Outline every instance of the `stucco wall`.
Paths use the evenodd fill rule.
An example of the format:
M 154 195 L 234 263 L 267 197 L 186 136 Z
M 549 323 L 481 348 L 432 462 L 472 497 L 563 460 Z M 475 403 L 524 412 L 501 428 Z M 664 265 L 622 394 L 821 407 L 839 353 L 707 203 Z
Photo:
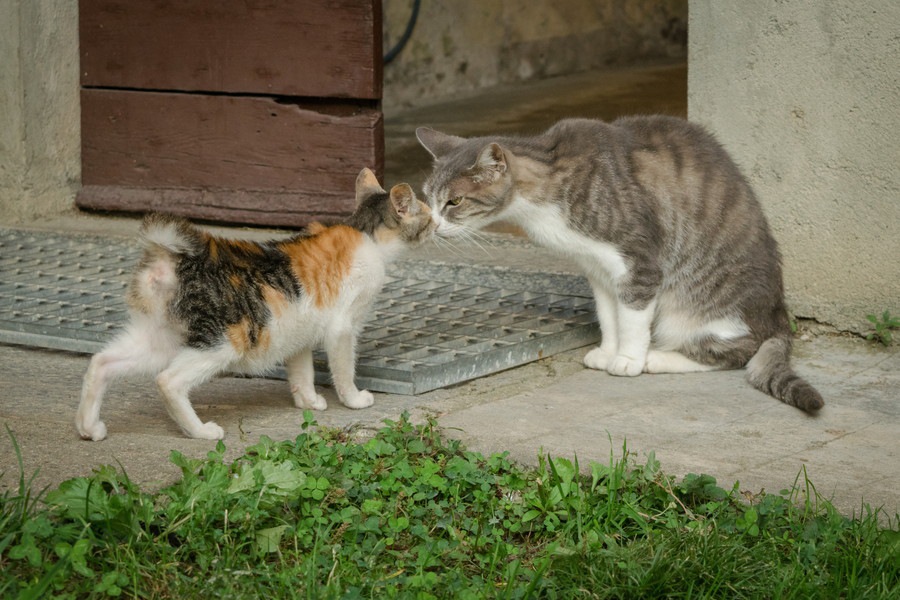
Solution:
M 384 66 L 384 110 L 388 115 L 403 108 L 469 95 L 475 90 L 500 84 L 573 73 L 609 65 L 624 65 L 648 59 L 683 57 L 686 51 L 687 0 L 506 0 L 502 1 L 460 0 L 441 2 L 422 0 L 418 20 L 409 42 L 394 62 Z M 384 0 L 384 51 L 392 47 L 402 34 L 411 12 L 412 0 Z
M 78 84 L 77 3 L 70 0 L 42 0 L 38 2 L 22 2 L 15 0 L 0 0 L 0 222 L 9 223 L 71 208 L 80 176 L 80 142 Z
M 792 312 L 846 329 L 866 328 L 865 314 L 887 309 L 900 314 L 900 50 L 900 4 L 893 0 L 834 0 L 822 2 L 752 0 L 724 3 L 711 0 L 690 0 L 689 117 L 710 127 L 744 168 L 765 207 L 783 253 L 788 299 Z

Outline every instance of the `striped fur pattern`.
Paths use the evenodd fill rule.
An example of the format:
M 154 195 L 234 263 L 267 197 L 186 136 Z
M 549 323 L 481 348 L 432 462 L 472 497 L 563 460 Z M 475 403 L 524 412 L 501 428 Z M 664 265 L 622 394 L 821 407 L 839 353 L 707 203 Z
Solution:
M 585 356 L 585 365 L 614 375 L 635 376 L 641 373 L 686 372 L 747 367 L 750 384 L 786 403 L 811 412 L 823 407 L 822 396 L 790 368 L 791 333 L 784 298 L 780 253 L 753 190 L 721 145 L 705 129 L 681 119 L 661 116 L 626 117 L 610 123 L 584 119 L 565 119 L 541 134 L 530 137 L 492 136 L 466 139 L 423 128 L 417 130 L 418 140 L 434 156 L 434 168 L 423 188 L 437 224 L 437 236 L 462 235 L 500 219 L 521 226 L 535 242 L 571 257 L 584 271 L 595 293 L 602 343 Z
M 130 374 L 155 375 L 169 414 L 190 438 L 221 439 L 225 433 L 217 423 L 200 421 L 189 401 L 191 389 L 225 371 L 262 373 L 284 363 L 296 407 L 324 410 L 327 402 L 314 388 L 313 349 L 324 346 L 338 399 L 348 408 L 364 408 L 374 404 L 372 393 L 357 388 L 354 382 L 356 337 L 383 282 L 386 264 L 402 250 L 419 244 L 431 236 L 435 227 L 428 206 L 418 200 L 406 183 L 384 192 L 373 173 L 365 168 L 356 181 L 357 209 L 344 223 L 331 226 L 315 224 L 289 239 L 259 243 L 214 237 L 181 218 L 157 214 L 147 215 L 140 229 L 145 252 L 134 273 L 127 294 L 131 320 L 119 336 L 92 358 L 85 379 L 75 425 L 82 439 L 103 440 L 108 432 L 99 415 L 106 388 L 113 379 Z

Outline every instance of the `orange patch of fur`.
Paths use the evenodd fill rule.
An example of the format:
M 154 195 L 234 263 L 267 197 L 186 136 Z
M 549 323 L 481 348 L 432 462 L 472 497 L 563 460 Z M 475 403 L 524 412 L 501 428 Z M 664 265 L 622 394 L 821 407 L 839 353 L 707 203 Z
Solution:
M 311 222 L 307 227 L 307 231 L 312 235 L 317 235 L 327 229 L 327 226 L 319 222 Z
M 245 353 L 251 349 L 249 330 L 249 323 L 246 318 L 239 322 L 227 327 L 226 334 L 232 346 L 241 354 Z
M 228 248 L 242 250 L 246 253 L 253 254 L 261 254 L 262 250 L 259 245 L 251 241 L 243 240 L 233 240 L 221 238 L 205 233 L 203 234 L 209 251 L 210 259 L 214 261 L 218 260 L 220 252 L 220 247 L 223 249 Z
M 262 253 L 262 250 L 259 245 L 251 241 L 241 240 L 228 240 L 228 242 L 232 247 L 240 249 L 247 253 L 252 254 L 258 255 Z
M 264 328 L 259 331 L 255 345 L 250 336 L 250 320 L 246 317 L 238 323 L 228 326 L 226 330 L 226 335 L 233 348 L 240 354 L 247 354 L 253 351 L 264 353 L 268 348 L 270 341 L 270 334 L 268 330 Z
M 363 234 L 357 230 L 345 225 L 327 227 L 315 222 L 307 228 L 314 236 L 283 243 L 281 249 L 290 257 L 292 269 L 317 307 L 322 308 L 333 304 L 339 293 L 342 282 L 350 269 L 356 249 L 363 240 Z
M 210 257 L 210 259 L 214 261 L 218 259 L 218 243 L 217 239 L 211 236 L 207 236 L 207 245 Z
M 269 286 L 262 286 L 262 292 L 263 298 L 272 313 L 275 317 L 280 317 L 284 312 L 288 304 L 288 302 L 284 294 Z

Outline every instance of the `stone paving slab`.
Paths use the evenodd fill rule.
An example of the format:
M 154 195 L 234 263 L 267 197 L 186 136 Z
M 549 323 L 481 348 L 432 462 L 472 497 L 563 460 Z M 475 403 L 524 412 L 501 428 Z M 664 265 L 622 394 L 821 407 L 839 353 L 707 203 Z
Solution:
M 486 453 L 508 451 L 517 462 L 533 464 L 540 452 L 578 458 L 582 465 L 620 455 L 624 442 L 640 461 L 653 450 L 666 472 L 679 477 L 691 472 L 712 474 L 726 488 L 739 480 L 742 491 L 776 491 L 791 486 L 803 466 L 819 491 L 847 515 L 860 510 L 863 502 L 882 507 L 890 516 L 900 511 L 900 351 L 852 338 L 824 336 L 798 343 L 795 360 L 797 369 L 822 391 L 828 405 L 813 418 L 749 387 L 742 371 L 618 378 L 581 367 L 582 348 L 457 386 L 416 396 L 377 394 L 375 407 L 356 412 L 338 405 L 330 388 L 322 388 L 330 407 L 316 416 L 321 425 L 356 429 L 362 437 L 408 410 L 416 421 L 433 414 L 448 434 L 463 439 L 469 448 Z M 152 380 L 113 384 L 101 414 L 109 428 L 109 438 L 101 442 L 80 441 L 73 425 L 87 356 L 0 344 L 0 424 L 9 425 L 22 450 L 27 477 L 38 470 L 37 486 L 54 485 L 67 478 L 87 474 L 100 464 L 121 465 L 133 479 L 153 489 L 174 480 L 179 471 L 167 460 L 172 449 L 201 458 L 216 443 L 186 439 L 167 415 Z M 214 420 L 225 429 L 229 459 L 264 435 L 277 439 L 292 439 L 299 433 L 303 415 L 293 405 L 284 381 L 225 377 L 200 387 L 193 397 L 200 418 Z M 17 485 L 18 469 L 9 437 L 4 434 L 0 440 L 0 489 Z

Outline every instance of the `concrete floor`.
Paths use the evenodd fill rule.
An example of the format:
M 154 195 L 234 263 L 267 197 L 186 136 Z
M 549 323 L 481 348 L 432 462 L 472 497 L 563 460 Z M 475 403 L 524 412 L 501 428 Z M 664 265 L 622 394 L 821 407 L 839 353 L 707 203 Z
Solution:
M 326 387 L 329 409 L 316 415 L 323 426 L 358 428 L 363 434 L 407 410 L 416 418 L 434 414 L 450 434 L 464 439 L 471 449 L 486 452 L 509 451 L 516 460 L 532 463 L 540 452 L 606 462 L 612 452 L 619 456 L 624 442 L 640 461 L 652 450 L 669 474 L 709 473 L 727 488 L 739 480 L 741 489 L 756 493 L 791 487 L 802 468 L 823 495 L 848 514 L 860 511 L 863 501 L 893 516 L 900 511 L 900 447 L 900 351 L 809 326 L 797 341 L 794 357 L 796 369 L 824 393 L 827 406 L 812 418 L 748 387 L 741 371 L 687 375 L 655 375 L 626 379 L 584 369 L 580 361 L 586 349 L 571 351 L 488 377 L 415 397 L 377 394 L 374 408 L 354 412 L 340 406 Z M 112 387 L 102 414 L 110 437 L 101 443 L 82 442 L 75 433 L 73 420 L 88 356 L 0 345 L 0 422 L 8 425 L 21 447 L 26 477 L 37 471 L 35 483 L 40 487 L 88 473 L 99 464 L 121 465 L 134 480 L 154 488 L 175 479 L 179 471 L 167 461 L 172 449 L 193 456 L 203 456 L 215 443 L 185 439 L 167 415 L 152 381 L 123 382 Z M 632 112 L 685 113 L 685 67 L 678 64 L 561 78 L 526 87 L 501 89 L 474 99 L 394 114 L 386 106 L 387 184 L 408 181 L 418 187 L 430 167 L 428 157 L 411 138 L 415 126 L 428 125 L 462 135 L 502 131 L 539 131 L 563 115 L 609 117 Z M 303 416 L 293 407 L 285 381 L 221 378 L 197 390 L 193 401 L 202 420 L 213 419 L 225 429 L 229 456 L 234 457 L 263 434 L 280 440 L 296 437 Z M 410 264 L 456 265 L 462 278 L 495 273 L 517 277 L 524 286 L 556 282 L 577 287 L 582 282 L 570 265 L 509 233 L 495 233 L 485 249 L 461 244 L 455 254 L 430 246 L 410 257 Z M 26 228 L 132 236 L 137 229 L 136 219 L 74 214 L 27 224 Z M 0 488 L 16 486 L 19 471 L 9 437 L 0 434 Z M 257 238 L 272 235 L 271 231 L 230 228 L 227 233 Z

